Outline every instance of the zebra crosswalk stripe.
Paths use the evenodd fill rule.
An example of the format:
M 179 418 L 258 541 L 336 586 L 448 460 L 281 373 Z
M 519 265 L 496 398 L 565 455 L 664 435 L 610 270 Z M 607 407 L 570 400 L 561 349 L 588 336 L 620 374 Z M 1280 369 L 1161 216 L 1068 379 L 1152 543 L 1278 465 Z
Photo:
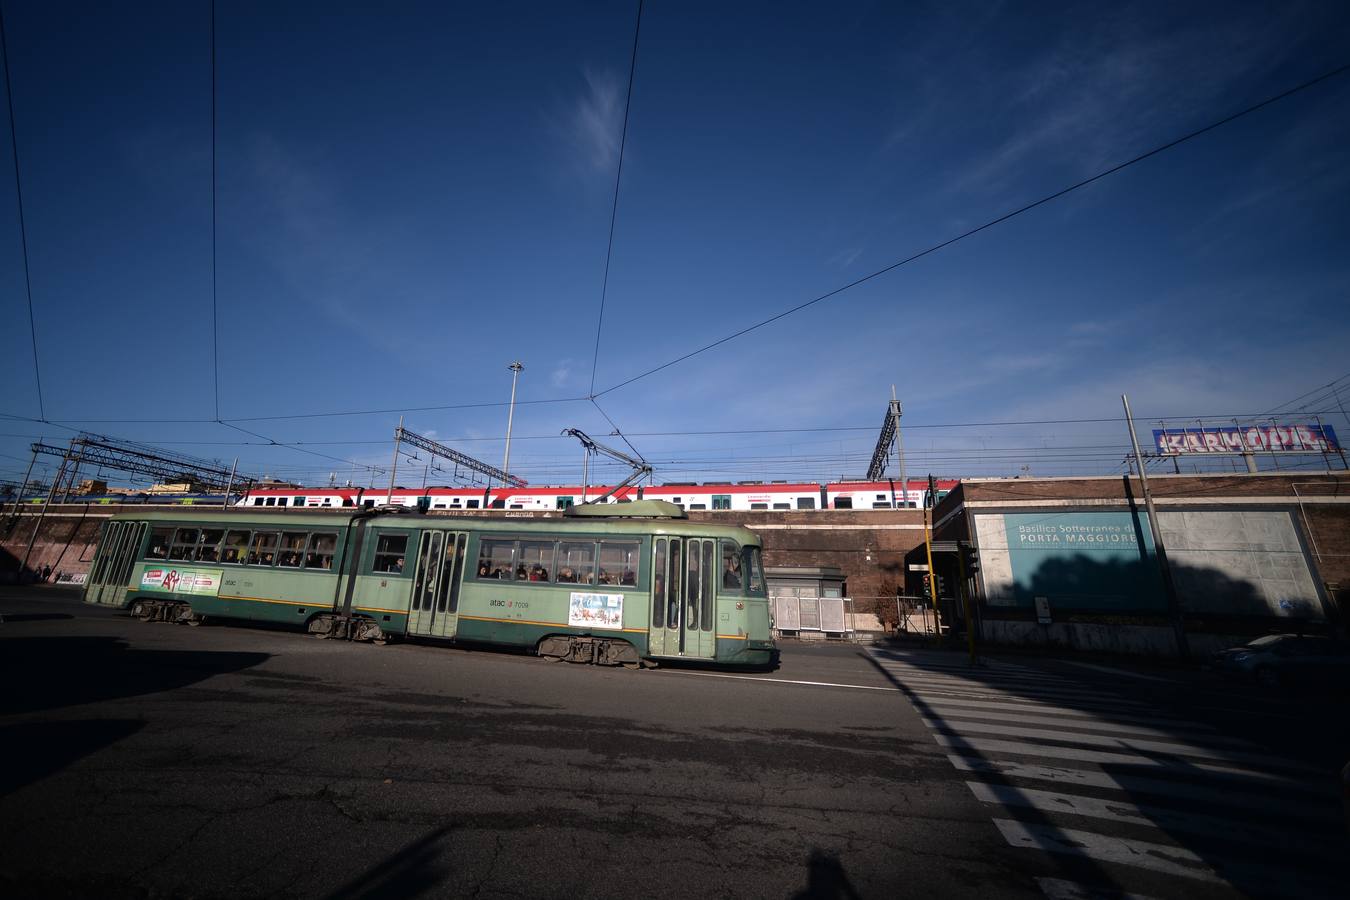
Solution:
M 1211 726 L 1170 715 L 1104 686 L 1028 669 L 986 667 L 974 670 L 951 663 L 933 665 L 928 658 L 873 654 L 879 666 L 903 689 L 955 769 L 972 777 L 966 783 L 976 800 L 1013 815 L 992 820 L 1008 845 L 1222 885 L 1236 874 L 1244 890 L 1278 885 L 1278 873 L 1245 857 L 1216 861 L 1186 847 L 1187 840 L 1244 847 L 1275 848 L 1307 858 L 1336 853 L 1322 833 L 1338 824 L 1322 769 L 1266 753 L 1251 742 L 1223 735 Z M 1094 896 L 1092 887 L 1058 879 L 1040 879 L 1043 893 L 1058 900 Z M 1094 832 L 1091 823 L 1125 829 L 1122 836 Z M 1080 828 L 1057 824 L 1064 819 L 1088 823 Z M 1150 840 L 1141 829 L 1153 829 L 1164 837 Z M 1115 886 L 1121 897 L 1134 896 Z

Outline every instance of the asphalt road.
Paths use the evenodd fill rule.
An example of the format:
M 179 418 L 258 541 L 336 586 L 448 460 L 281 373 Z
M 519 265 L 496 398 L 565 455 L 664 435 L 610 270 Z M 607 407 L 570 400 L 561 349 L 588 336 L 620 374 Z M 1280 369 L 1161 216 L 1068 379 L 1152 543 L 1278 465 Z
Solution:
M 235 626 L 153 626 L 80 602 L 55 588 L 0 588 L 0 747 L 0 892 L 6 896 L 249 897 L 481 896 L 1000 897 L 1319 895 L 1337 888 L 1335 868 L 1345 834 L 1331 787 L 1335 761 L 1347 757 L 1343 733 L 1311 726 L 1309 716 L 1345 713 L 1323 697 L 1305 702 L 1219 684 L 1188 673 L 1109 671 L 1011 657 L 968 671 L 960 654 L 858 647 L 785 644 L 777 671 L 734 675 L 701 669 L 616 670 L 552 663 L 509 652 L 404 643 L 382 647 L 316 640 L 294 632 Z

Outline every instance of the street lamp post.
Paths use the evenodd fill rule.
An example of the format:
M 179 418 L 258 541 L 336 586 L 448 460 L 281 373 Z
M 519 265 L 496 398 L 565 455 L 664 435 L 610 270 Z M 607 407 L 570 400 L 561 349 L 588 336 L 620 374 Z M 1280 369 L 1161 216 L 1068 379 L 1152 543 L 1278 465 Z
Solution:
M 508 366 L 513 373 L 511 397 L 509 409 L 506 435 L 505 454 L 503 466 L 503 472 L 509 476 L 510 447 L 517 380 L 519 374 L 523 369 L 523 364 L 519 361 L 515 361 Z

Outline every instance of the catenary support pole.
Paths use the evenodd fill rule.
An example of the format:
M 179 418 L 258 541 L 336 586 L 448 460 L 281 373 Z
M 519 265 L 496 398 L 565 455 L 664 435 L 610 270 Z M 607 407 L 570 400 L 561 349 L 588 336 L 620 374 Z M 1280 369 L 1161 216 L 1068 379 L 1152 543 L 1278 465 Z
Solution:
M 12 515 L 17 516 L 27 490 L 33 468 L 38 454 L 36 450 L 34 450 L 30 459 L 30 464 L 26 471 L 24 480 L 21 488 L 16 496 Z
M 1140 481 L 1159 567 L 1170 615 L 1173 621 L 1174 633 L 1179 655 L 1183 658 L 1189 657 L 1188 643 L 1185 634 L 1183 617 L 1167 557 L 1162 535 L 1134 427 L 1132 415 L 1127 396 L 1122 393 L 1122 399 L 1136 464 L 1136 468 Z
M 20 578 L 27 567 L 35 544 L 36 538 L 40 530 L 48 508 L 54 501 L 58 485 L 65 473 L 66 466 L 70 458 L 70 452 L 68 451 L 62 462 L 57 474 L 52 481 L 48 496 L 42 507 L 31 534 L 22 560 L 19 569 Z M 71 441 L 71 449 L 73 450 L 74 440 Z
M 392 505 L 392 496 L 395 485 L 395 481 L 398 462 L 399 449 L 402 437 L 403 429 L 403 416 L 400 416 L 399 425 L 396 431 L 396 438 L 391 469 L 390 483 L 386 499 L 386 505 Z
M 235 456 L 229 475 L 224 493 L 222 506 L 228 508 L 230 494 L 237 469 L 238 458 Z

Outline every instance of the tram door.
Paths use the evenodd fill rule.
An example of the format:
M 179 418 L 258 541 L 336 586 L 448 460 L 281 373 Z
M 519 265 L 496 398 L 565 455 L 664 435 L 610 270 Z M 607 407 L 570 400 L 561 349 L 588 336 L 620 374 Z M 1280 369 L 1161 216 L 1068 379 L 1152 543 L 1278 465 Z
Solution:
M 715 654 L 715 540 L 658 537 L 654 540 L 651 621 L 649 636 L 650 653 L 655 656 L 680 656 L 696 658 L 712 658 Z
M 107 605 L 120 606 L 125 601 L 128 581 L 134 563 L 138 556 L 147 527 L 146 523 L 130 522 L 109 522 L 85 585 L 84 597 L 85 601 Z
M 422 533 L 418 551 L 409 611 L 408 630 L 410 634 L 449 638 L 455 635 L 467 535 L 463 533 L 427 530 Z

